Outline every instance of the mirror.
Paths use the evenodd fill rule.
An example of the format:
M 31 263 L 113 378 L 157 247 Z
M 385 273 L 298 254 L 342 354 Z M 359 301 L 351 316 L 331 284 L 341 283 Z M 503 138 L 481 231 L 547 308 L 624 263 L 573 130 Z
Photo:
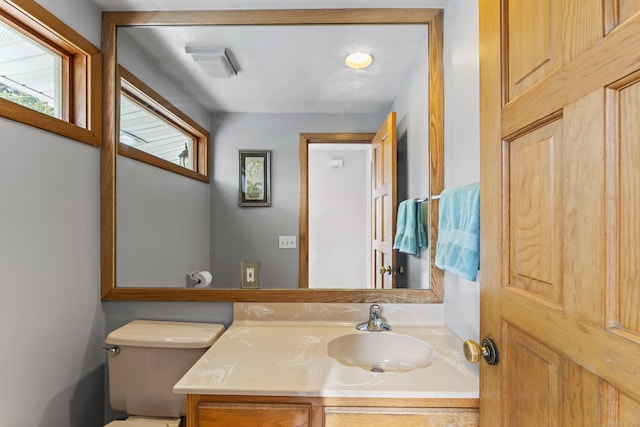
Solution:
M 323 24 L 331 25 L 377 23 L 429 23 L 430 115 L 429 132 L 430 172 L 430 194 L 439 194 L 442 189 L 443 180 L 442 117 L 442 15 L 440 10 L 430 9 L 359 9 L 357 15 L 344 10 L 253 11 L 143 12 L 104 13 L 103 17 L 104 109 L 104 137 L 102 153 L 102 294 L 104 299 L 222 301 L 263 301 L 286 302 L 290 301 L 399 302 L 440 302 L 442 298 L 442 272 L 435 268 L 431 268 L 430 290 L 415 290 L 399 289 L 379 291 L 371 290 L 259 289 L 196 289 L 132 288 L 116 287 L 115 258 L 116 155 L 116 118 L 114 112 L 117 101 L 116 84 L 116 51 L 118 28 L 133 26 L 176 25 L 260 25 Z M 430 216 L 437 219 L 437 204 L 430 204 Z M 432 246 L 435 241 L 436 233 L 432 226 L 428 233 Z

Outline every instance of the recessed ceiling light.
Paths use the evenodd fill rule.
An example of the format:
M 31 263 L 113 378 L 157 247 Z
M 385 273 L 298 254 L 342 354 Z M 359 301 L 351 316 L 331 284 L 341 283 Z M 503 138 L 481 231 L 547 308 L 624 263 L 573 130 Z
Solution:
M 348 67 L 355 69 L 360 69 L 368 67 L 372 62 L 373 58 L 370 54 L 363 52 L 357 52 L 350 54 L 346 57 L 345 62 Z

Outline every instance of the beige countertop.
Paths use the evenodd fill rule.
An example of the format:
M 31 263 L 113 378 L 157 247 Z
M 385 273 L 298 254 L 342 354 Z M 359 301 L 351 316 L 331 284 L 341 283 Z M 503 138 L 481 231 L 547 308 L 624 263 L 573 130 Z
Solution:
M 342 315 L 332 316 L 322 307 L 321 318 L 332 320 L 318 320 L 318 316 L 300 316 L 298 306 L 296 320 L 282 320 L 282 313 L 270 306 L 245 304 L 235 308 L 236 320 L 203 356 L 193 366 L 174 387 L 174 392 L 180 394 L 264 395 L 295 396 L 417 398 L 477 398 L 479 394 L 477 369 L 464 360 L 461 340 L 440 323 L 440 314 L 421 320 L 420 325 L 403 323 L 403 309 L 399 310 L 383 305 L 383 318 L 394 327 L 391 333 L 411 335 L 432 345 L 438 355 L 430 366 L 405 372 L 371 372 L 358 367 L 344 366 L 327 354 L 327 344 L 336 337 L 356 333 L 390 333 L 386 332 L 358 332 L 349 316 L 363 321 L 362 312 L 367 312 L 368 304 L 346 306 L 335 303 Z

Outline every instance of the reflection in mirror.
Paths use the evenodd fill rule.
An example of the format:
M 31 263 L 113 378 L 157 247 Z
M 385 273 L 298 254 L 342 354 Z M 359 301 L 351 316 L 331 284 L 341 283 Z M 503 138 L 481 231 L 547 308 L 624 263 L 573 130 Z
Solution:
M 372 197 L 375 182 L 371 181 L 372 172 L 371 149 L 373 133 L 364 141 L 351 141 L 350 138 L 361 139 L 348 133 L 301 139 L 301 240 L 307 243 L 301 249 L 300 269 L 301 285 L 311 288 L 329 288 L 342 287 L 371 288 L 385 285 L 400 288 L 429 288 L 430 259 L 428 250 L 416 256 L 390 252 L 395 228 L 395 209 L 389 214 L 389 223 L 374 223 L 375 201 Z M 408 66 L 395 95 L 390 100 L 386 113 L 390 111 L 396 114 L 396 150 L 383 161 L 397 160 L 382 169 L 397 171 L 395 179 L 388 183 L 384 200 L 395 207 L 399 201 L 409 198 L 428 198 L 430 169 L 423 166 L 429 164 L 429 102 L 426 94 L 429 85 L 428 36 L 426 30 L 410 38 L 415 45 L 415 50 L 407 60 Z M 375 248 L 388 244 L 384 261 Z M 393 267 L 392 275 L 379 273 L 382 265 Z M 385 116 L 381 116 L 378 123 L 371 130 L 375 132 Z M 354 146 L 348 142 L 360 142 Z M 408 39 L 403 45 L 410 45 Z M 425 222 L 426 230 L 430 226 Z
M 213 237 L 209 244 L 210 262 L 208 266 L 213 275 L 213 286 L 223 291 L 217 293 L 206 290 L 188 290 L 200 293 L 197 299 L 226 300 L 336 300 L 362 301 L 367 300 L 405 300 L 400 293 L 380 298 L 378 293 L 357 291 L 335 294 L 328 291 L 314 292 L 307 290 L 296 292 L 296 296 L 274 290 L 283 288 L 293 289 L 298 286 L 298 250 L 278 249 L 278 236 L 297 235 L 299 198 L 297 176 L 299 172 L 298 143 L 300 134 L 308 131 L 325 132 L 373 132 L 393 104 L 386 101 L 384 107 L 380 108 L 375 97 L 358 103 L 356 99 L 344 101 L 355 92 L 344 89 L 321 88 L 320 92 L 330 95 L 328 100 L 316 103 L 315 110 L 286 110 L 285 104 L 291 103 L 282 90 L 267 95 L 269 102 L 282 110 L 265 114 L 259 110 L 243 111 L 231 111 L 217 103 L 224 103 L 222 95 L 212 97 L 201 87 L 196 89 L 192 86 L 187 92 L 198 102 L 207 117 L 199 122 L 207 124 L 212 134 L 212 181 L 206 209 L 197 209 L 211 214 L 208 226 L 197 227 L 201 236 Z M 237 157 L 239 149 L 269 149 L 273 151 L 272 166 L 273 208 L 242 208 L 237 205 L 238 193 Z M 126 208 L 127 203 L 133 205 L 136 196 L 127 195 L 130 179 L 124 177 L 125 162 L 118 156 L 117 163 L 118 176 L 117 185 L 117 249 L 113 254 L 121 264 L 121 255 L 140 261 L 140 271 L 156 270 L 154 264 L 159 262 L 150 254 L 151 263 L 144 269 L 145 254 L 133 255 L 121 246 L 130 232 L 121 232 L 121 209 L 129 209 L 130 219 L 135 208 Z M 108 269 L 103 275 L 103 293 L 105 297 L 117 299 L 126 295 L 136 299 L 170 299 L 190 299 L 185 290 L 166 293 L 157 289 L 160 285 L 158 278 L 147 281 L 155 288 L 131 292 L 116 292 L 112 283 L 128 286 L 136 283 L 120 284 L 120 271 L 110 277 Z M 240 262 L 250 260 L 260 260 L 261 291 L 242 290 L 237 295 L 227 289 L 240 287 Z M 426 177 L 418 179 L 422 187 L 410 195 L 404 187 L 406 197 L 424 197 L 434 182 L 429 180 L 428 154 L 426 142 L 429 131 L 424 132 L 422 145 L 423 160 L 416 159 Z M 135 27 L 119 28 L 114 24 L 113 31 L 118 30 L 118 62 L 132 69 L 130 62 L 141 61 L 142 56 L 124 57 L 127 48 L 120 42 L 142 28 Z M 238 84 L 241 73 L 249 73 L 251 62 L 246 62 L 242 55 L 232 49 L 239 71 L 238 75 L 222 81 L 209 81 L 211 87 Z M 439 301 L 441 293 L 437 291 L 407 294 L 406 300 L 420 302 Z M 203 269 L 201 262 L 198 266 L 184 266 L 176 278 L 176 286 L 184 286 L 184 274 Z M 361 86 L 360 92 L 374 93 L 368 86 L 366 73 L 353 78 L 353 83 Z M 115 44 L 105 43 L 105 76 L 110 74 L 109 52 L 115 52 Z M 307 63 L 294 69 L 296 73 L 312 74 L 315 68 Z M 329 113 L 325 105 L 339 98 L 342 108 Z M 177 76 L 185 76 L 193 71 L 166 71 L 174 81 Z M 134 49 L 138 49 L 154 37 L 142 36 Z M 105 117 L 105 140 L 111 137 L 109 118 Z M 395 76 L 399 82 L 392 89 L 397 93 L 407 78 Z M 177 203 L 186 211 L 193 211 L 192 206 L 184 202 Z M 187 230 L 189 224 L 177 219 L 176 226 Z M 424 37 L 417 43 L 425 47 L 432 42 Z M 424 22 L 430 22 L 435 14 L 426 12 Z M 277 84 L 262 84 L 257 87 L 273 89 Z M 110 265 L 108 257 L 103 257 L 103 268 Z M 103 153 L 103 166 L 111 160 Z M 418 56 L 414 50 L 410 59 L 417 61 Z M 293 80 L 285 78 L 284 84 L 293 85 Z M 193 83 L 180 83 L 180 89 L 187 87 Z M 302 88 L 293 92 L 307 96 Z M 248 93 L 256 92 L 248 82 Z M 185 40 L 181 39 L 182 52 L 185 52 Z M 425 86 L 422 93 L 423 101 L 427 99 Z M 427 278 L 430 274 L 428 270 L 420 274 Z M 129 23 L 135 24 L 136 20 L 133 14 Z M 429 125 L 426 116 L 419 120 Z M 254 107 L 261 105 L 260 101 L 253 101 Z M 145 193 L 142 188 L 131 193 Z M 139 241 L 146 241 L 141 231 Z M 428 265 L 428 255 L 421 260 Z M 140 16 L 143 21 L 149 20 L 149 16 Z M 265 15 L 272 20 L 275 13 Z M 130 224 L 128 229 L 141 228 Z M 424 283 L 416 282 L 418 287 L 424 287 Z M 426 48 L 422 63 L 426 63 Z M 370 110 L 359 110 L 366 105 Z M 129 169 L 145 169 L 135 166 Z M 144 181 L 133 177 L 138 183 Z M 109 33 L 109 24 L 104 30 Z M 200 255 L 207 250 L 198 250 Z M 263 289 L 274 289 L 273 293 Z M 262 16 L 258 21 L 268 19 Z M 132 175 L 142 172 L 128 172 Z M 105 240 L 103 231 L 103 251 Z M 425 37 L 428 31 L 422 30 Z
M 184 132 L 177 126 L 166 119 L 164 115 L 156 115 L 155 110 L 147 107 L 152 99 L 137 90 L 123 79 L 121 83 L 119 126 L 119 143 L 182 167 L 193 170 L 195 165 L 194 158 L 194 139 Z
M 309 144 L 307 151 L 307 170 L 306 177 L 308 198 L 307 203 L 307 272 L 302 267 L 300 272 L 302 284 L 306 273 L 308 288 L 341 288 L 350 287 L 363 289 L 372 287 L 371 194 L 371 139 L 374 134 L 370 134 L 368 143 L 353 143 L 349 141 L 334 143 L 319 143 Z M 304 265 L 303 252 L 301 249 L 301 264 Z M 303 237 L 305 230 L 301 229 L 300 233 Z M 301 208 L 301 217 L 305 214 Z
M 182 91 L 173 81 L 158 71 L 156 64 L 146 59 L 133 43 L 124 43 L 118 55 L 130 68 L 119 66 L 118 73 L 120 88 L 119 107 L 119 142 L 117 146 L 117 164 L 118 176 L 116 194 L 116 233 L 117 251 L 116 274 L 118 287 L 175 287 L 178 283 L 186 287 L 186 274 L 209 269 L 209 211 L 208 160 L 209 132 L 167 99 L 175 99 Z M 198 107 L 182 103 L 181 107 L 198 117 Z M 203 109 L 200 120 L 206 124 L 207 113 Z M 189 154 L 181 158 L 186 143 Z M 137 76 L 144 76 L 145 82 Z

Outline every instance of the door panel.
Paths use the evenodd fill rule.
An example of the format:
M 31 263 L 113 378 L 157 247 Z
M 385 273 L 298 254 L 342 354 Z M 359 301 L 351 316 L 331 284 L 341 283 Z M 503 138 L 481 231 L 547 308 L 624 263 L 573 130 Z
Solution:
M 640 401 L 635 400 L 631 398 L 624 394 L 619 394 L 619 425 L 622 426 L 628 425 L 631 426 L 637 425 L 640 419 Z
M 556 68 L 561 60 L 558 54 L 558 41 L 557 34 L 554 30 L 551 11 L 559 2 L 551 0 L 531 0 L 520 2 L 510 2 L 508 8 L 508 38 L 509 52 L 508 61 L 509 87 L 511 97 L 515 97 L 544 77 Z
M 619 113 L 620 117 L 618 135 L 620 158 L 618 175 L 620 176 L 620 200 L 624 201 L 620 206 L 620 236 L 618 253 L 624 254 L 624 258 L 620 258 L 618 275 L 619 279 L 617 293 L 620 299 L 617 323 L 621 327 L 633 334 L 636 340 L 640 341 L 640 271 L 638 267 L 640 263 L 640 122 L 638 118 L 640 114 L 640 82 L 635 82 L 618 91 Z
M 602 397 L 605 391 L 605 384 L 600 378 L 594 375 L 579 365 L 574 363 L 567 359 L 563 359 L 562 364 L 562 374 L 563 394 L 561 399 L 564 406 L 560 426 L 598 426 L 603 418 L 604 403 Z
M 581 0 L 577 2 L 574 0 L 551 0 L 561 5 L 560 14 L 552 18 L 562 35 L 560 48 L 564 65 L 597 43 L 603 36 L 604 4 L 603 0 Z
M 529 334 L 515 328 L 508 328 L 506 356 L 512 360 L 504 361 L 507 365 L 507 386 L 510 391 L 508 395 L 506 425 L 514 427 L 521 426 L 599 426 L 603 411 L 603 402 L 602 397 L 605 390 L 605 384 L 600 378 L 541 343 L 531 338 Z
M 604 13 L 602 0 L 583 0 L 576 4 L 574 0 L 510 0 L 506 6 L 508 18 L 506 22 L 508 38 L 507 58 L 509 82 L 509 98 L 513 99 L 592 46 L 602 37 Z
M 509 389 L 507 405 L 507 412 L 505 424 L 509 426 L 529 425 L 554 427 L 558 426 L 560 412 L 560 372 L 561 356 L 547 347 L 531 338 L 528 334 L 509 326 L 505 334 L 507 346 L 504 359 L 507 389 Z
M 511 202 L 510 217 L 510 286 L 560 305 L 561 289 L 558 277 L 558 258 L 560 254 L 560 248 L 558 240 L 559 232 L 554 228 L 558 193 L 554 189 L 554 170 L 558 156 L 557 151 L 561 144 L 562 122 L 557 120 L 515 140 L 509 146 L 510 198 Z
M 562 249 L 562 280 L 564 310 L 570 317 L 599 327 L 603 326 L 605 300 L 603 298 L 606 273 L 605 257 L 606 237 L 606 174 L 605 153 L 607 142 L 604 137 L 606 116 L 605 91 L 599 89 L 568 105 L 563 110 L 564 132 L 561 153 L 558 163 L 563 171 L 557 176 L 562 189 L 557 205 L 562 207 L 561 221 Z
M 640 267 L 640 101 L 640 13 L 631 16 L 610 32 L 612 9 L 622 16 L 629 4 L 637 10 L 640 2 L 563 0 L 559 1 L 533 0 L 534 7 L 547 8 L 549 16 L 537 16 L 528 0 L 480 0 L 481 123 L 481 336 L 493 336 L 502 357 L 497 366 L 481 365 L 481 426 L 570 426 L 638 424 L 640 417 Z M 513 80 L 518 73 L 524 76 L 519 83 Z M 527 12 L 533 22 L 524 22 Z
M 619 12 L 619 22 L 623 22 L 628 19 L 636 13 L 640 11 L 640 0 L 617 0 L 617 8 Z

